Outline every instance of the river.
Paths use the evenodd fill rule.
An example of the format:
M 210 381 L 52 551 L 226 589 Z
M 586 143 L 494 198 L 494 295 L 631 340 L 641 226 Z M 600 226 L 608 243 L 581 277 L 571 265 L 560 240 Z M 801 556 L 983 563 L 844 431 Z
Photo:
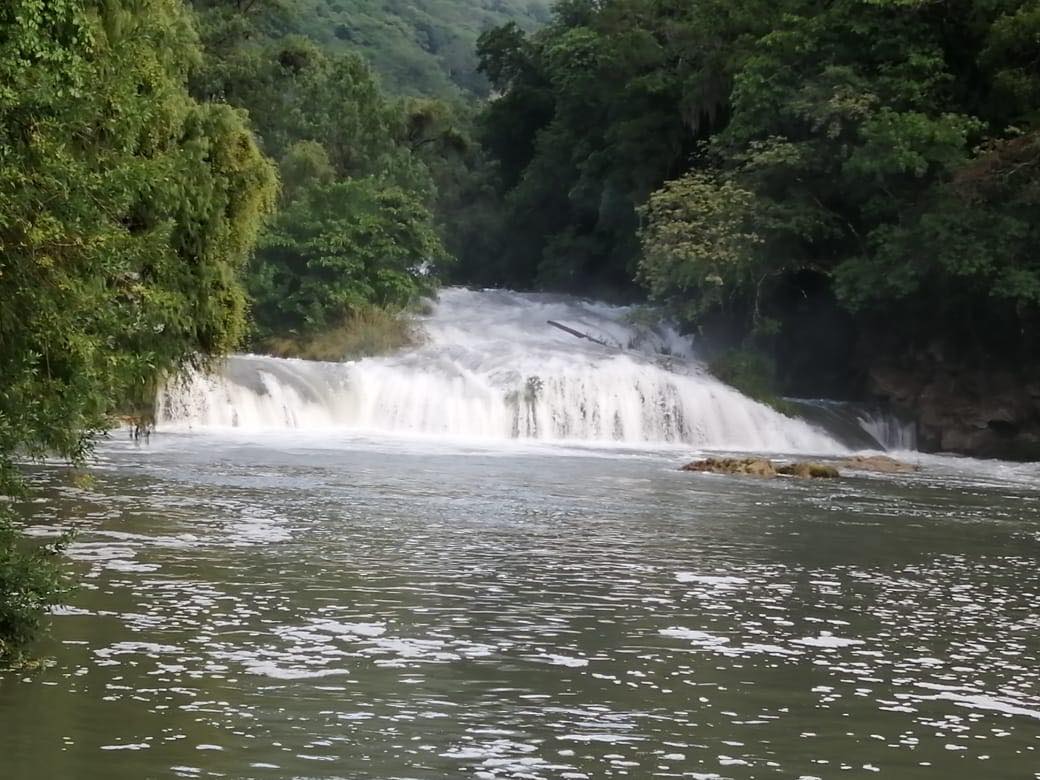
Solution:
M 506 316 L 499 298 L 466 328 L 475 294 L 452 290 L 428 324 L 429 341 L 402 357 L 327 367 L 240 357 L 218 378 L 197 377 L 166 395 L 161 429 L 145 443 L 118 433 L 98 448 L 93 484 L 83 485 L 55 465 L 32 468 L 37 494 L 20 508 L 40 536 L 74 522 L 80 531 L 69 555 L 81 580 L 39 651 L 55 659 L 52 669 L 0 680 L 0 777 L 7 778 L 506 778 L 1040 778 L 1040 467 L 901 453 L 921 466 L 919 473 L 885 476 L 851 472 L 836 481 L 754 480 L 678 472 L 684 460 L 709 449 L 840 454 L 848 446 L 825 431 L 774 414 L 704 376 L 673 332 L 641 333 L 641 348 L 615 310 L 540 298 L 511 298 L 518 311 Z M 535 326 L 549 318 L 594 337 L 618 336 L 617 349 Z

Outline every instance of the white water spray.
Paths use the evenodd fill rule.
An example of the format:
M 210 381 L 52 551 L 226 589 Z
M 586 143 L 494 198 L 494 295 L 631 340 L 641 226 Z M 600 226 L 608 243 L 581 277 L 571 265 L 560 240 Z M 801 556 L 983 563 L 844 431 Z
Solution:
M 233 356 L 212 376 L 192 375 L 160 394 L 158 413 L 159 429 L 209 428 L 346 430 L 483 439 L 518 439 L 612 443 L 683 443 L 707 449 L 832 453 L 844 449 L 824 431 L 751 400 L 707 374 L 693 356 L 691 344 L 668 326 L 647 327 L 633 324 L 630 309 L 557 296 L 451 289 L 442 291 L 432 314 L 420 321 L 426 336 L 422 346 L 391 356 L 346 363 L 323 363 L 256 356 Z M 583 340 L 568 330 L 589 335 Z

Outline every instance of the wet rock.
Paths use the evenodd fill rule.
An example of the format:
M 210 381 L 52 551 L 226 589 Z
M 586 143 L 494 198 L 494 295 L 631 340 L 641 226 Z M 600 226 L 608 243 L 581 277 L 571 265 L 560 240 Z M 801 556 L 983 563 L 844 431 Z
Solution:
M 816 478 L 835 478 L 840 476 L 838 469 L 831 465 L 812 462 L 797 462 L 778 466 L 765 458 L 708 458 L 690 463 L 682 467 L 683 471 L 773 478 L 781 475 L 805 479 Z
M 884 455 L 874 455 L 870 456 L 855 456 L 841 460 L 841 465 L 846 468 L 863 471 L 869 471 L 881 473 L 909 473 L 919 471 L 920 467 L 916 465 L 903 462 Z
M 912 412 L 918 423 L 918 439 L 922 450 L 952 452 L 981 457 L 997 457 L 1025 460 L 1040 460 L 1040 371 L 1036 366 L 1024 366 L 1014 370 L 956 360 L 953 356 L 923 352 L 914 353 L 902 361 L 880 360 L 870 367 L 867 384 L 873 397 L 893 407 Z
M 709 458 L 684 465 L 681 470 L 686 471 L 762 477 L 777 477 L 777 470 L 769 460 L 761 458 Z
M 839 470 L 833 466 L 826 464 L 811 462 L 797 462 L 785 465 L 778 468 L 777 473 L 781 475 L 790 476 L 804 479 L 831 478 L 837 478 L 841 476 Z

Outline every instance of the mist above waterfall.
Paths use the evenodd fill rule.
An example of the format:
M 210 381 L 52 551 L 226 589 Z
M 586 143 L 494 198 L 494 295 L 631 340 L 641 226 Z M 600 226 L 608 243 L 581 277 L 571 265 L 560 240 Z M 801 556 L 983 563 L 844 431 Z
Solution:
M 160 429 L 204 428 L 345 430 L 497 440 L 519 439 L 634 444 L 683 443 L 702 448 L 783 452 L 835 452 L 844 448 L 829 435 L 804 421 L 792 419 L 746 397 L 710 376 L 696 357 L 692 343 L 667 324 L 637 324 L 636 310 L 562 296 L 451 288 L 442 291 L 430 315 L 419 319 L 424 338 L 418 347 L 390 356 L 343 363 L 323 363 L 247 355 L 230 357 L 213 375 L 191 375 L 171 384 L 159 395 L 158 424 Z

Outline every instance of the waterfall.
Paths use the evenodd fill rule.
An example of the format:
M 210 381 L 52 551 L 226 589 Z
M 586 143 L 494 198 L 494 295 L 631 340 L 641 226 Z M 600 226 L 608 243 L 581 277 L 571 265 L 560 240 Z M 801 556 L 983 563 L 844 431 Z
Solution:
M 917 447 L 917 428 L 914 421 L 885 409 L 876 406 L 824 399 L 786 399 L 799 409 L 804 418 L 825 429 L 851 449 L 882 449 L 888 451 L 915 451 Z
M 917 451 L 917 425 L 912 421 L 887 411 L 875 408 L 859 408 L 855 413 L 861 427 L 868 433 L 886 450 L 899 451 Z
M 159 394 L 157 419 L 160 431 L 206 428 L 344 430 L 483 439 L 518 439 L 612 443 L 682 443 L 705 448 L 778 452 L 835 452 L 844 449 L 830 434 L 802 420 L 792 419 L 746 397 L 710 376 L 695 358 L 691 343 L 668 325 L 638 325 L 635 310 L 561 296 L 451 288 L 442 291 L 431 315 L 419 319 L 424 335 L 420 345 L 392 356 L 340 363 L 326 363 L 248 355 L 232 356 L 210 375 L 192 374 L 172 383 Z

